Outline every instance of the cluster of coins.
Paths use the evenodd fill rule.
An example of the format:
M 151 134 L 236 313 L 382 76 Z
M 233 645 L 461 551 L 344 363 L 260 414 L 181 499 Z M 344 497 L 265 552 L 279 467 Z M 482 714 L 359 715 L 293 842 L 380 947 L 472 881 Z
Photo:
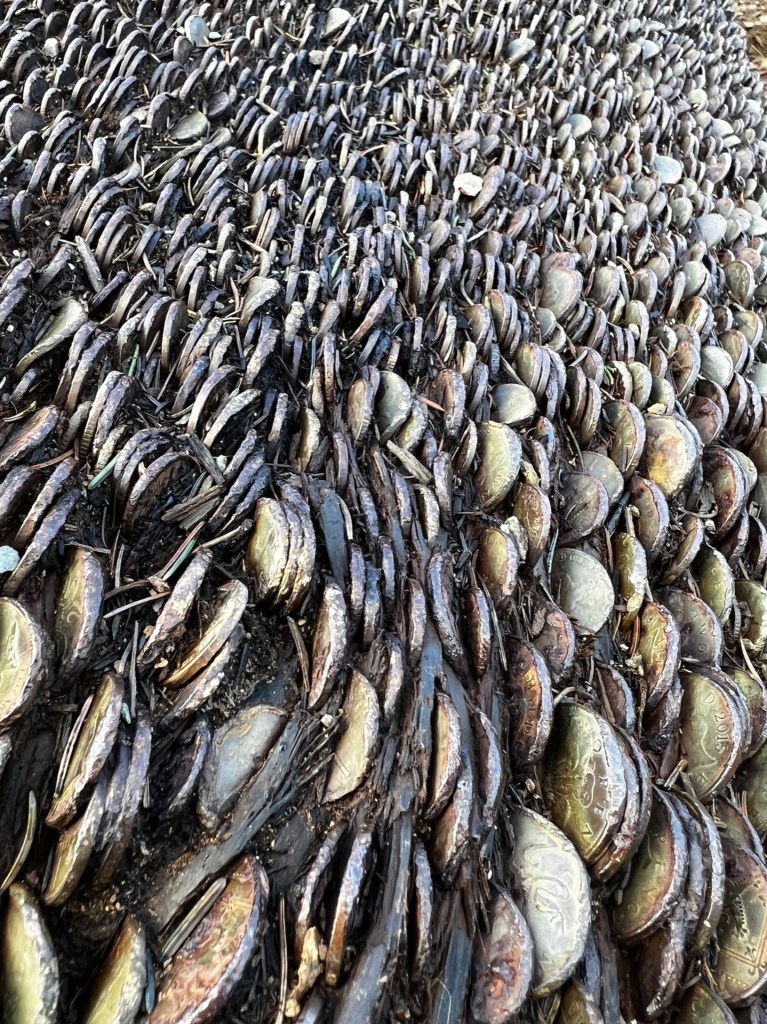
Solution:
M 402 1017 L 445 1023 L 763 1022 L 767 969 L 767 587 L 767 117 L 762 86 L 729 6 L 709 0 L 628 0 L 623 6 L 516 0 L 308 4 L 229 0 L 219 3 L 12 0 L 0 25 L 0 842 L 0 1002 L 13 1024 L 324 1020 L 353 1024 Z

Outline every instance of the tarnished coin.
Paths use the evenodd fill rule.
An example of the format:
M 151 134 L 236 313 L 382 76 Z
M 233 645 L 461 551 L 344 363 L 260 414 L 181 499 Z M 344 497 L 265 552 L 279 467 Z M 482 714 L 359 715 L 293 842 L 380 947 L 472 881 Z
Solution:
M 0 602 L 0 727 L 8 725 L 23 713 L 40 690 L 45 678 L 45 645 L 42 631 L 24 606 L 4 597 Z
M 571 617 L 578 631 L 585 633 L 597 633 L 607 621 L 613 611 L 615 599 L 612 583 L 603 565 L 593 556 L 578 549 L 561 549 L 556 552 L 552 567 L 552 592 L 564 611 Z
M 248 589 L 241 581 L 233 579 L 219 588 L 216 595 L 217 599 L 205 628 L 197 641 L 176 664 L 173 670 L 163 681 L 164 685 L 171 688 L 177 687 L 186 682 L 213 660 L 237 626 L 244 612 L 248 599 Z
M 212 830 L 231 809 L 246 784 L 262 764 L 285 725 L 286 715 L 281 709 L 267 705 L 255 705 L 244 708 L 217 729 L 212 738 L 212 743 L 202 768 L 198 797 L 198 815 L 205 827 Z
M 736 791 L 744 795 L 749 819 L 759 834 L 764 835 L 767 830 L 767 744 L 765 744 L 753 756 L 743 763 L 734 784 Z
M 75 547 L 70 550 L 66 568 L 58 595 L 55 614 L 55 632 L 56 652 L 59 659 L 59 677 L 72 677 L 87 661 L 95 641 L 101 614 L 105 587 L 103 575 L 99 561 L 93 553 L 83 548 Z
M 644 670 L 645 699 L 647 709 L 651 710 L 657 706 L 669 690 L 672 685 L 681 661 L 681 640 L 678 628 L 669 610 L 659 604 L 647 603 L 641 615 L 639 650 Z
M 676 588 L 668 588 L 657 595 L 672 614 L 679 630 L 681 641 L 681 656 L 687 660 L 704 664 L 720 664 L 723 646 L 722 628 L 714 612 L 701 599 Z
M 477 932 L 473 962 L 473 976 L 471 998 L 471 1012 L 474 1019 L 481 1024 L 505 1024 L 520 1010 L 526 999 L 532 982 L 534 961 L 532 937 L 524 918 L 507 891 L 497 890 L 488 907 L 489 933 Z
M 652 785 L 650 768 L 637 742 L 627 734 L 619 733 L 618 738 L 623 750 L 626 779 L 627 798 L 620 825 L 609 841 L 602 854 L 589 866 L 593 880 L 604 882 L 615 876 L 633 857 L 648 828 L 652 804 Z
M 355 838 L 342 877 L 328 942 L 328 950 L 325 965 L 325 978 L 328 985 L 334 987 L 340 982 L 348 945 L 359 917 L 361 897 L 366 876 L 369 870 L 373 851 L 372 843 L 373 837 L 370 832 L 360 832 Z
M 715 990 L 731 1007 L 746 1005 L 767 986 L 767 868 L 756 856 L 728 837 L 723 837 L 722 846 L 725 857 L 726 878 L 724 908 L 717 931 L 718 957 L 711 974 Z
M 432 739 L 432 754 L 429 778 L 429 791 L 428 804 L 425 814 L 427 819 L 436 817 L 445 808 L 451 797 L 461 770 L 461 733 L 460 718 L 457 711 L 447 695 L 440 691 L 436 695 Z
M 543 657 L 533 645 L 521 640 L 510 650 L 509 671 L 509 683 L 511 712 L 510 755 L 515 767 L 520 768 L 537 762 L 543 754 L 550 736 L 553 712 L 553 703 L 551 679 Z
M 767 739 L 767 685 L 753 672 L 748 672 L 738 668 L 728 668 L 728 674 L 734 684 L 741 692 L 746 702 L 751 728 L 751 741 L 748 748 L 744 753 L 744 757 L 749 757 L 762 747 Z
M 89 1005 L 82 1024 L 129 1024 L 134 1021 L 139 1010 L 146 983 L 147 970 L 146 941 L 144 926 L 129 913 L 91 991 Z
M 641 941 L 665 920 L 673 909 L 680 895 L 686 879 L 688 866 L 688 851 L 687 840 L 679 816 L 665 793 L 656 786 L 653 792 L 653 806 L 646 835 L 632 861 L 631 871 L 626 886 L 617 896 L 613 914 L 613 931 L 617 939 L 628 944 Z
M 137 659 L 138 665 L 142 667 L 150 665 L 163 654 L 167 653 L 183 633 L 183 628 L 194 601 L 197 597 L 211 560 L 211 555 L 209 549 L 203 549 L 196 554 L 174 585 L 159 614 L 153 629 Z
M 635 537 L 626 533 L 617 533 L 613 539 L 613 546 L 615 561 L 618 572 L 619 593 L 627 606 L 622 618 L 621 626 L 624 631 L 631 627 L 644 602 L 648 579 L 647 560 L 644 548 Z
M 82 817 L 60 833 L 47 886 L 43 894 L 43 902 L 50 906 L 57 906 L 67 901 L 75 890 L 86 868 L 94 846 L 103 815 L 107 786 L 107 776 L 102 771 Z
M 632 506 L 637 509 L 639 515 L 635 522 L 636 536 L 645 548 L 648 564 L 655 560 L 663 549 L 670 524 L 670 514 L 666 498 L 658 485 L 652 481 L 635 475 L 632 480 L 630 498 Z
M 58 829 L 64 827 L 73 819 L 87 789 L 94 782 L 107 760 L 117 735 L 124 694 L 124 680 L 115 673 L 106 673 L 95 693 L 83 725 L 73 748 L 59 792 L 54 796 L 46 820 L 47 824 Z
M 654 1020 L 669 1006 L 682 978 L 685 966 L 686 910 L 684 902 L 680 901 L 663 924 L 646 939 L 638 950 L 634 969 L 636 989 L 641 1020 Z
M 702 672 L 684 672 L 680 676 L 684 690 L 680 717 L 681 737 L 687 763 L 687 772 L 699 798 L 704 801 L 719 792 L 732 778 L 744 748 L 744 729 L 738 710 L 730 696 L 723 687 Z
M 699 982 L 687 990 L 673 1018 L 674 1024 L 737 1024 L 735 1017 L 723 1001 L 704 983 Z
M 738 843 L 757 856 L 760 860 L 764 860 L 764 853 L 761 840 L 749 819 L 740 807 L 734 802 L 722 797 L 716 800 L 713 812 L 722 835 L 723 835 Z
M 338 800 L 352 792 L 360 786 L 372 763 L 378 741 L 380 714 L 378 697 L 374 687 L 360 672 L 353 669 L 343 708 L 345 730 L 338 742 L 324 797 L 326 803 Z
M 533 938 L 535 950 L 534 997 L 539 998 L 554 991 L 570 978 L 583 954 L 590 926 L 591 900 L 589 880 L 582 862 L 575 849 L 566 836 L 542 816 L 525 809 L 517 812 L 512 818 L 515 844 L 510 866 L 516 877 L 523 895 L 522 910 Z
M 627 785 L 623 754 L 613 729 L 604 719 L 586 707 L 564 701 L 556 708 L 552 733 L 546 755 L 542 788 L 551 819 L 570 839 L 587 865 L 597 860 L 620 825 L 627 798 Z
M 717 928 L 722 911 L 724 895 L 725 863 L 719 831 L 713 818 L 706 808 L 695 797 L 685 794 L 677 797 L 688 809 L 701 829 L 702 872 L 704 877 L 704 887 L 703 902 L 694 931 L 689 940 L 689 949 L 696 951 L 702 949 L 707 945 Z
M 692 436 L 684 423 L 675 417 L 662 415 L 648 415 L 645 420 L 647 437 L 644 452 L 644 474 L 657 485 L 669 500 L 675 497 L 689 481 L 694 471 L 697 453 Z
M 226 887 L 221 895 L 174 956 L 159 983 L 157 1004 L 147 1020 L 153 1024 L 169 1024 L 180 1021 L 202 1021 L 212 1019 L 223 1006 L 242 975 L 256 949 L 264 923 L 268 893 L 268 880 L 263 868 L 254 858 L 247 856 L 235 864 Z
M 60 988 L 58 960 L 41 911 L 32 893 L 23 884 L 15 884 L 10 887 L 4 915 L 2 970 L 0 974 L 0 989 L 2 996 L 3 1019 L 16 1024 L 54 1024 L 58 1019 Z
M 559 1011 L 554 1024 L 604 1024 L 603 1017 L 597 1004 L 582 985 L 575 981 L 570 981 L 562 992 Z

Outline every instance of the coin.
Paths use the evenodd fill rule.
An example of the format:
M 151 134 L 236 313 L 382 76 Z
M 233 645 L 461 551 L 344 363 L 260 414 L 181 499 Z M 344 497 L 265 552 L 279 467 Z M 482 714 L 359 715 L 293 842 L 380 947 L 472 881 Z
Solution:
M 716 800 L 714 812 L 717 822 L 723 834 L 753 853 L 760 859 L 764 859 L 761 841 L 751 822 L 742 809 L 733 802 L 724 798 Z
M 574 847 L 563 833 L 543 817 L 529 810 L 520 810 L 511 818 L 516 843 L 510 863 L 523 895 L 520 906 L 533 938 L 535 957 L 533 997 L 540 998 L 559 988 L 572 974 L 583 955 L 590 925 L 591 896 L 589 880 L 582 862 Z
M 41 630 L 25 608 L 17 602 L 3 598 L 0 602 L 0 682 L 0 725 L 4 726 L 15 720 L 28 706 L 39 690 L 45 676 L 44 642 Z
M 719 953 L 716 964 L 712 967 L 712 977 L 715 989 L 724 1001 L 735 1007 L 745 1005 L 767 986 L 767 869 L 755 855 L 728 837 L 722 836 L 722 845 L 725 857 L 726 878 L 724 907 L 717 931 Z
M 750 746 L 746 751 L 744 756 L 749 756 L 754 753 L 762 746 L 767 738 L 767 687 L 756 675 L 737 668 L 728 669 L 731 680 L 742 693 L 748 709 L 752 733 Z
M 519 1011 L 526 1000 L 532 982 L 534 961 L 533 942 L 525 919 L 506 890 L 499 890 L 494 895 L 488 907 L 489 933 L 477 933 L 473 963 L 473 979 L 471 1001 L 471 1015 L 479 1024 L 502 1024 Z
M 722 911 L 724 895 L 725 865 L 719 831 L 711 815 L 695 797 L 681 794 L 678 799 L 687 807 L 702 830 L 702 839 L 704 898 L 696 927 L 690 941 L 690 949 L 699 950 L 706 946 L 716 930 Z
M 679 667 L 681 655 L 681 640 L 678 629 L 670 612 L 661 605 L 647 603 L 641 615 L 641 623 L 639 651 L 643 663 L 646 692 L 647 709 L 651 710 L 656 707 L 671 687 Z
M 684 690 L 680 719 L 682 741 L 687 760 L 687 772 L 699 798 L 705 801 L 720 791 L 731 779 L 739 761 L 745 738 L 741 719 L 732 698 L 718 682 L 699 672 L 686 672 L 681 675 Z
M 654 1020 L 671 1002 L 684 973 L 685 966 L 686 910 L 684 901 L 680 901 L 662 926 L 655 930 L 640 947 L 633 969 L 639 1005 L 639 1014 L 642 1019 Z
M 760 748 L 755 755 L 744 762 L 737 777 L 734 788 L 745 795 L 749 819 L 758 833 L 763 835 L 767 830 L 767 744 Z
M 520 769 L 539 760 L 543 754 L 549 739 L 552 724 L 553 706 L 551 680 L 544 658 L 530 643 L 522 641 L 515 645 L 510 653 L 509 672 L 509 686 L 511 701 L 511 735 L 510 752 L 514 766 Z
M 552 584 L 554 597 L 573 621 L 577 630 L 582 633 L 597 633 L 605 624 L 613 611 L 615 598 L 611 580 L 604 567 L 597 559 L 585 552 L 577 549 L 560 549 L 556 553 L 552 567 Z
M 603 1017 L 593 999 L 579 983 L 574 981 L 569 983 L 562 993 L 559 1011 L 554 1024 L 603 1024 Z
M 627 798 L 621 824 L 610 840 L 601 856 L 591 866 L 592 877 L 601 882 L 609 881 L 633 857 L 647 830 L 652 806 L 652 786 L 650 768 L 636 741 L 632 737 L 618 733 L 618 737 L 624 752 L 627 789 Z
M 653 806 L 647 832 L 632 862 L 631 874 L 613 911 L 613 928 L 615 936 L 620 942 L 634 943 L 644 938 L 667 918 L 678 900 L 686 879 L 688 864 L 687 840 L 679 816 L 665 793 L 655 786 L 653 793 Z
M 674 1024 L 736 1024 L 736 1019 L 729 1009 L 716 994 L 702 982 L 698 983 L 688 990 L 680 1005 L 674 1018 Z
M 571 702 L 561 702 L 555 711 L 553 732 L 547 750 L 543 783 L 543 792 L 551 819 L 570 839 L 587 865 L 593 863 L 601 854 L 620 825 L 627 799 L 627 786 L 624 758 L 614 731 L 604 719 L 589 709 Z

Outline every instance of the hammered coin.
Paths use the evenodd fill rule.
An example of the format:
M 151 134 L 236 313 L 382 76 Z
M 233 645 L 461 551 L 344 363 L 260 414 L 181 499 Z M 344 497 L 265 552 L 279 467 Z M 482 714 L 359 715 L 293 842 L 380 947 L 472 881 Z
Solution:
M 3 597 L 0 601 L 0 727 L 9 724 L 23 713 L 38 693 L 45 678 L 45 645 L 42 632 L 27 610 L 20 603 Z
M 732 698 L 719 683 L 701 672 L 684 672 L 681 677 L 684 689 L 680 718 L 682 742 L 687 761 L 687 772 L 699 799 L 706 801 L 719 792 L 729 783 L 736 769 L 744 747 L 745 738 L 742 720 Z
M 570 981 L 562 993 L 559 1011 L 554 1024 L 604 1024 L 603 1018 L 598 1006 L 592 997 L 586 990 L 584 986 L 575 981 Z
M 556 708 L 551 739 L 548 745 L 542 787 L 548 811 L 554 824 L 569 838 L 587 865 L 597 860 L 620 825 L 627 798 L 627 787 L 623 755 L 614 732 L 605 720 L 589 709 L 571 702 L 562 702 Z
M 523 1007 L 532 982 L 534 963 L 533 942 L 526 921 L 506 890 L 497 890 L 488 907 L 489 932 L 485 933 L 476 932 L 471 1000 L 471 1016 L 480 1024 L 505 1024 Z
M 641 941 L 667 918 L 679 898 L 687 876 L 688 860 L 688 846 L 681 820 L 665 793 L 655 786 L 653 793 L 653 806 L 646 835 L 633 859 L 630 876 L 613 911 L 613 932 L 618 941 L 632 944 Z
M 582 633 L 598 633 L 612 613 L 615 601 L 615 596 L 610 578 L 604 566 L 593 556 L 578 549 L 561 549 L 556 552 L 553 563 L 551 578 L 554 597 Z
M 717 940 L 719 952 L 716 964 L 712 968 L 712 980 L 718 995 L 731 1006 L 744 1006 L 755 998 L 767 984 L 767 868 L 755 855 L 725 835 L 722 839 L 726 868 L 725 902 L 717 933 Z
M 521 809 L 511 819 L 516 844 L 509 864 L 516 877 L 522 893 L 521 909 L 533 938 L 535 957 L 533 997 L 540 998 L 554 991 L 571 977 L 584 952 L 590 927 L 591 909 L 590 883 L 584 866 L 574 847 L 563 833 L 543 817 L 527 809 Z
M 742 765 L 735 784 L 735 789 L 745 795 L 749 818 L 759 834 L 764 835 L 767 830 L 767 744 L 765 744 L 751 757 Z
M 736 1018 L 723 1001 L 702 982 L 698 983 L 688 989 L 673 1018 L 674 1024 L 737 1024 Z
M 3 1020 L 15 1024 L 54 1024 L 58 1018 L 60 986 L 58 960 L 41 911 L 32 893 L 23 884 L 15 884 L 10 887 L 5 911 L 2 968 L 0 972 L 0 990 L 2 994 Z

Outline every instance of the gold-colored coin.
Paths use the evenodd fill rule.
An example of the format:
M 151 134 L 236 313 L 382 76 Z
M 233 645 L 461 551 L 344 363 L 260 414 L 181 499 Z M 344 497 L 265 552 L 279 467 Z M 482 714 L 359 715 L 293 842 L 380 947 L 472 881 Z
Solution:
M 680 719 L 682 743 L 687 761 L 687 772 L 699 798 L 704 801 L 716 794 L 730 781 L 739 761 L 745 740 L 743 724 L 733 700 L 721 685 L 702 673 L 691 672 L 682 674 L 683 695 Z
M 43 638 L 39 627 L 21 604 L 9 599 L 0 599 L 0 728 L 9 724 L 21 715 L 37 694 L 44 678 Z
M 722 837 L 722 846 L 725 854 L 726 876 L 724 908 L 717 932 L 719 955 L 712 971 L 714 986 L 719 996 L 732 1007 L 746 1005 L 767 986 L 767 868 L 755 855 L 728 837 Z
M 571 702 L 561 702 L 556 709 L 551 740 L 548 746 L 543 783 L 544 796 L 552 820 L 571 840 L 585 862 L 590 865 L 598 858 L 619 826 L 626 805 L 627 789 L 624 759 L 615 733 L 605 720 L 589 709 Z
M 676 811 L 665 793 L 656 787 L 653 792 L 653 806 L 647 833 L 632 861 L 632 869 L 626 886 L 621 892 L 613 912 L 613 931 L 619 942 L 632 943 L 643 939 L 666 919 L 673 909 L 680 895 L 686 879 L 688 864 L 688 845 L 682 824 Z
M 736 1019 L 730 1010 L 714 992 L 700 981 L 688 990 L 673 1019 L 675 1024 L 736 1024 Z
M 555 1020 L 555 1024 L 603 1024 L 603 1017 L 595 1002 L 582 985 L 574 981 L 568 984 L 563 990 L 558 1014 Z

